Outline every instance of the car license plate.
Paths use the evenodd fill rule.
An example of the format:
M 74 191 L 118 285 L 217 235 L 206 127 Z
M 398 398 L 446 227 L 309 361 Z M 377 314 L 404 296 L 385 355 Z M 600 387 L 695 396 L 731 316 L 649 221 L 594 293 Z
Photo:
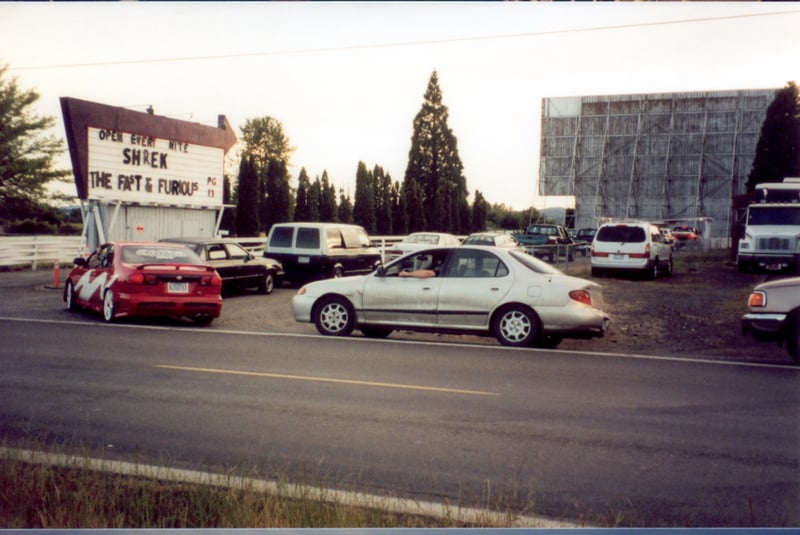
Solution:
M 766 269 L 770 271 L 777 271 L 781 269 L 781 265 L 776 263 L 766 264 Z
M 299 256 L 298 259 L 298 263 L 301 264 L 308 264 L 310 261 L 310 257 L 306 256 Z
M 168 288 L 167 286 L 168 293 L 188 293 L 188 282 L 168 282 Z
M 614 260 L 625 260 L 627 255 L 623 254 L 614 254 L 613 257 Z

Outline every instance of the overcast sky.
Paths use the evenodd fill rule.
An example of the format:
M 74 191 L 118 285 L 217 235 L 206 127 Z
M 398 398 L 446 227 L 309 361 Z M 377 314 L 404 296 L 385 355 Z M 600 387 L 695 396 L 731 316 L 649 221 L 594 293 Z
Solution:
M 665 92 L 775 88 L 800 79 L 800 6 L 792 3 L 713 2 L 603 3 L 385 3 L 289 2 L 267 3 L 14 3 L 0 3 L 0 64 L 7 64 L 22 88 L 36 90 L 41 96 L 35 111 L 57 118 L 56 135 L 65 138 L 58 97 L 67 96 L 143 111 L 151 104 L 157 114 L 216 126 L 217 114 L 225 114 L 238 133 L 247 118 L 270 116 L 279 119 L 296 150 L 291 158 L 293 181 L 304 166 L 312 179 L 326 170 L 335 186 L 347 188 L 352 198 L 358 161 L 381 166 L 396 180 L 403 180 L 415 115 L 419 111 L 431 72 L 437 71 L 450 126 L 456 136 L 469 191 L 480 190 L 490 203 L 503 203 L 516 209 L 547 205 L 537 195 L 541 101 L 546 97 Z

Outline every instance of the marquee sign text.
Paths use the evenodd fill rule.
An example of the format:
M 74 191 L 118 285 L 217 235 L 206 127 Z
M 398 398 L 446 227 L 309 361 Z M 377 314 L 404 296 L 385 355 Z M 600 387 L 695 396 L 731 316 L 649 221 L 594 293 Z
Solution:
M 222 205 L 224 153 L 223 149 L 187 143 L 179 140 L 166 139 L 113 130 L 88 127 L 88 199 L 149 203 L 206 206 L 217 206 Z

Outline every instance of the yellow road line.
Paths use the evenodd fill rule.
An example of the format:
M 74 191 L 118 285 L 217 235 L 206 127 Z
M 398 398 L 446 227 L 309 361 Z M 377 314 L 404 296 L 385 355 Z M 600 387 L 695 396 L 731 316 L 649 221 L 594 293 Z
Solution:
M 447 388 L 410 385 L 353 380 L 327 378 L 258 372 L 253 372 L 230 370 L 190 367 L 167 365 L 156 365 L 157 368 L 208 373 L 235 375 L 306 381 L 321 382 L 390 388 L 427 391 L 486 396 L 499 396 L 500 394 L 489 392 Z

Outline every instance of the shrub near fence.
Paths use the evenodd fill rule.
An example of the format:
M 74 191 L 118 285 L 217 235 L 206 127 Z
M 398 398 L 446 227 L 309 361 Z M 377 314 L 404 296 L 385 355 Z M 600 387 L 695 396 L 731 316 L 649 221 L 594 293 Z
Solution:
M 73 259 L 80 254 L 81 236 L 43 236 L 35 235 L 33 236 L 0 236 L 0 267 L 28 267 L 34 270 L 41 264 L 52 266 L 57 262 L 61 265 L 72 265 Z

